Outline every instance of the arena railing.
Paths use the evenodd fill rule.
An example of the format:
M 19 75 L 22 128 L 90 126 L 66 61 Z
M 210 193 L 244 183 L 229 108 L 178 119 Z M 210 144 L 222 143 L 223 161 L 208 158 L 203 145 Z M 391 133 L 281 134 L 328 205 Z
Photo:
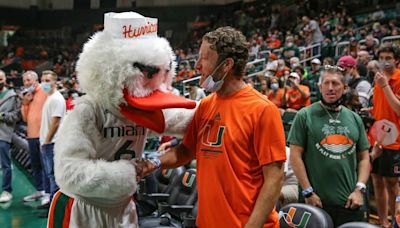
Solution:
M 300 50 L 301 56 L 300 60 L 300 64 L 303 64 L 303 66 L 306 66 L 307 62 L 312 60 L 312 59 L 321 57 L 321 43 L 316 43 L 306 47 L 301 47 Z
M 346 47 L 349 47 L 350 43 L 349 41 L 343 41 L 338 43 L 337 42 L 335 49 L 335 56 L 343 55 L 342 54 L 343 52 Z
M 383 37 L 381 40 L 381 44 L 388 43 L 394 43 L 400 45 L 400 35 L 396 35 L 398 36 L 391 36 Z

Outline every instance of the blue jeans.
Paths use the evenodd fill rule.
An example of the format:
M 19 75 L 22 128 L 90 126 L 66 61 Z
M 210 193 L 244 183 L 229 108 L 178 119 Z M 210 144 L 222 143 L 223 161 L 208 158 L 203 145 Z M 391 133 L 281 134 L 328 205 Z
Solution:
M 7 142 L 0 140 L 0 157 L 1 165 L 3 172 L 2 190 L 5 191 L 12 193 L 12 174 L 11 161 L 10 144 Z
M 57 184 L 56 183 L 54 173 L 54 143 L 50 143 L 52 144 L 46 144 L 41 146 L 44 164 L 44 167 L 47 178 L 50 184 L 50 199 L 52 199 L 54 195 L 59 188 Z
M 41 154 L 40 149 L 40 143 L 39 138 L 29 138 L 31 139 L 27 139 L 29 147 L 31 164 L 33 175 L 35 182 L 37 192 L 38 191 L 42 191 L 43 189 L 46 193 L 50 193 L 50 184 L 45 172 L 44 167 L 44 161 Z

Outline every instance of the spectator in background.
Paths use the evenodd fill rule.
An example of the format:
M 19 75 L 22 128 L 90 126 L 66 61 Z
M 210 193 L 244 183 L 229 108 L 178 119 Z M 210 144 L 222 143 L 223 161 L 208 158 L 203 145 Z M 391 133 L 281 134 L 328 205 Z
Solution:
M 326 67 L 321 74 L 320 90 L 322 94 L 322 101 L 313 104 L 301 110 L 296 115 L 288 139 L 290 146 L 291 160 L 294 172 L 302 189 L 302 195 L 305 199 L 305 203 L 322 208 L 331 216 L 335 228 L 350 221 L 366 221 L 365 199 L 366 185 L 369 175 L 369 160 L 368 151 L 369 145 L 361 118 L 354 112 L 340 105 L 340 100 L 344 93 L 345 87 L 345 82 L 343 74 L 337 67 Z
M 4 203 L 8 202 L 12 200 L 12 175 L 11 160 L 10 145 L 12 137 L 16 123 L 20 118 L 20 102 L 17 95 L 14 90 L 7 88 L 6 83 L 6 76 L 4 71 L 0 70 L 0 160 L 3 174 L 2 177 L 2 192 L 0 196 L 0 203 Z
M 378 49 L 378 44 L 376 44 L 373 36 L 371 35 L 367 35 L 365 38 L 365 44 L 364 42 L 365 47 L 365 51 L 367 51 L 368 52 L 370 56 L 375 57 L 376 55 L 376 53 Z
M 333 58 L 329 57 L 325 57 L 323 60 L 323 66 L 328 65 L 332 65 L 330 66 L 334 65 L 334 61 Z
M 284 76 L 284 72 L 286 71 L 290 71 L 290 68 L 285 65 L 285 61 L 283 59 L 279 59 L 277 63 L 278 64 L 277 66 L 277 70 L 275 74 L 275 76 L 279 78 L 283 76 Z
M 317 21 L 313 20 L 309 20 L 311 19 L 307 16 L 303 16 L 302 19 L 303 24 L 304 26 L 303 31 L 305 32 L 307 43 L 310 44 L 318 43 L 322 42 L 324 38 L 322 32 L 321 32 Z
M 348 92 L 349 93 L 356 98 L 359 104 L 351 105 L 354 111 L 360 111 L 361 108 L 365 108 L 369 106 L 369 102 L 371 91 L 371 85 L 365 78 L 361 77 L 357 69 L 356 61 L 353 57 L 349 56 L 342 56 L 338 61 L 337 65 L 344 69 L 345 78 L 346 82 L 350 89 Z M 358 106 L 361 105 L 361 107 Z
M 267 47 L 270 49 L 276 49 L 280 47 L 281 46 L 281 42 L 277 36 L 278 35 L 274 34 L 270 37 L 271 38 L 267 40 Z
M 376 121 L 385 119 L 393 123 L 400 130 L 400 123 L 399 119 L 400 115 L 400 70 L 395 68 L 399 60 L 399 53 L 398 49 L 392 46 L 383 46 L 378 52 L 380 70 L 376 73 L 374 78 L 375 82 L 373 96 L 373 103 L 372 114 Z M 400 215 L 399 205 L 395 213 L 396 198 L 399 194 L 398 178 L 400 174 L 398 171 L 400 168 L 400 134 L 394 143 L 389 145 L 381 145 L 380 141 L 377 142 L 380 147 L 383 151 L 381 156 L 376 159 L 373 163 L 372 176 L 377 204 L 379 218 L 382 225 L 388 224 L 387 219 L 387 207 L 392 215 Z M 387 190 L 388 199 L 384 196 Z
M 300 84 L 300 80 L 301 80 L 300 76 L 295 72 L 291 72 L 289 76 L 287 82 L 288 87 L 286 95 L 284 96 L 285 102 L 284 100 L 285 105 L 286 103 L 287 111 L 296 112 L 302 108 L 311 104 L 309 88 L 306 86 Z
M 284 102 L 285 88 L 279 88 L 281 87 L 279 83 L 279 81 L 277 77 L 271 77 L 269 81 L 269 86 L 268 99 L 273 103 L 280 109 L 284 107 L 286 105 L 282 102 Z
M 206 97 L 204 90 L 198 87 L 195 82 L 192 82 L 188 84 L 189 86 L 189 99 L 197 101 L 199 101 L 205 97 Z
M 57 75 L 52 71 L 43 71 L 41 80 L 42 82 L 42 87 L 43 91 L 49 95 L 44 104 L 42 112 L 42 116 L 40 132 L 40 136 L 41 150 L 43 155 L 44 161 L 44 165 L 47 177 L 50 183 L 50 202 L 58 189 L 58 185 L 55 181 L 54 172 L 54 143 L 56 142 L 58 135 L 57 133 L 61 122 L 66 112 L 66 106 L 65 99 L 57 89 L 56 83 L 57 81 Z M 46 217 L 47 213 L 42 214 L 38 216 L 42 217 Z M 48 204 L 47 209 L 49 208 L 50 204 Z M 41 207 L 45 209 L 47 207 Z
M 50 201 L 50 195 L 49 182 L 46 176 L 43 159 L 40 149 L 40 143 L 39 139 L 40 133 L 40 127 L 42 115 L 42 109 L 48 95 L 42 89 L 38 81 L 38 75 L 33 71 L 27 71 L 22 75 L 23 79 L 24 89 L 22 92 L 22 101 L 21 112 L 23 121 L 27 123 L 27 139 L 29 147 L 31 165 L 36 188 L 36 192 L 23 198 L 25 202 L 35 201 L 41 199 L 41 204 L 46 206 Z
M 294 57 L 290 58 L 289 62 L 291 70 L 292 70 L 294 71 L 297 66 L 300 66 L 300 59 L 297 57 Z
M 287 36 L 284 47 L 283 48 L 283 55 L 286 60 L 287 60 L 293 57 L 300 57 L 300 53 L 299 49 L 295 43 L 294 44 L 294 40 L 293 36 Z
M 317 96 L 316 95 L 318 91 L 318 83 L 320 75 L 321 70 L 322 70 L 321 66 L 321 62 L 318 58 L 314 58 L 311 62 L 311 67 L 308 72 L 308 76 L 307 78 L 311 94 L 315 96 Z
M 260 93 L 266 96 L 270 95 L 269 94 L 268 81 L 270 81 L 271 78 L 269 77 L 270 78 L 262 79 L 260 81 L 260 86 L 261 84 Z
M 376 60 L 371 60 L 373 61 L 369 61 L 367 65 L 367 74 L 366 79 L 372 84 L 374 80 L 375 74 L 380 70 L 379 67 L 379 62 Z
M 260 45 L 256 42 L 258 41 L 254 41 L 253 40 L 252 45 L 250 49 L 250 55 L 258 56 L 257 55 L 259 51 L 260 47 Z
M 366 66 L 367 66 L 368 63 L 371 59 L 371 57 L 367 51 L 359 51 L 357 54 L 357 63 L 365 64 L 363 65 Z

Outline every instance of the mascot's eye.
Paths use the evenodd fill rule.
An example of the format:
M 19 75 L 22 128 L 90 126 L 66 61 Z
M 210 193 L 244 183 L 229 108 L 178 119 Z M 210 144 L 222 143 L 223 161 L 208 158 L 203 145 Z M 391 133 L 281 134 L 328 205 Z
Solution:
M 145 76 L 149 79 L 151 79 L 155 74 L 159 73 L 160 69 L 157 67 L 150 66 L 135 62 L 134 64 L 133 62 L 133 67 L 137 68 L 143 73 L 148 75 Z

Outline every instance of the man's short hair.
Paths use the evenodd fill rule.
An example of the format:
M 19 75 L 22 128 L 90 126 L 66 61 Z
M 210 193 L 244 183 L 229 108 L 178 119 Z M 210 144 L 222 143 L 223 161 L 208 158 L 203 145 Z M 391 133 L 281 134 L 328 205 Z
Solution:
M 205 40 L 210 43 L 211 49 L 216 51 L 218 55 L 218 64 L 222 61 L 227 58 L 233 58 L 234 62 L 233 70 L 235 75 L 244 75 L 246 66 L 249 56 L 249 44 L 247 41 L 245 36 L 239 31 L 237 31 L 231 27 L 221 27 L 213 31 L 207 33 L 203 36 L 203 40 Z
M 34 71 L 28 70 L 30 71 L 25 71 L 27 72 L 23 73 L 22 77 L 25 77 L 23 76 L 27 75 L 31 76 L 34 80 L 38 81 L 38 76 L 36 72 Z
M 318 84 L 322 84 L 323 80 L 324 77 L 326 73 L 335 74 L 340 75 L 341 77 L 341 83 L 342 81 L 343 85 L 346 85 L 346 80 L 344 76 L 344 73 L 345 69 L 341 68 L 343 67 L 328 65 L 324 65 L 324 67 L 322 71 L 321 72 Z
M 48 70 L 46 70 L 42 72 L 42 75 L 48 75 L 48 74 L 52 76 L 55 81 L 57 81 L 57 77 L 58 78 L 56 73 L 54 71 Z
M 381 53 L 385 53 L 383 52 L 389 53 L 387 52 L 393 53 L 394 58 L 395 60 L 399 60 L 399 56 L 400 58 L 398 47 L 391 45 L 384 45 L 380 47 L 377 54 L 379 59 L 380 52 Z

